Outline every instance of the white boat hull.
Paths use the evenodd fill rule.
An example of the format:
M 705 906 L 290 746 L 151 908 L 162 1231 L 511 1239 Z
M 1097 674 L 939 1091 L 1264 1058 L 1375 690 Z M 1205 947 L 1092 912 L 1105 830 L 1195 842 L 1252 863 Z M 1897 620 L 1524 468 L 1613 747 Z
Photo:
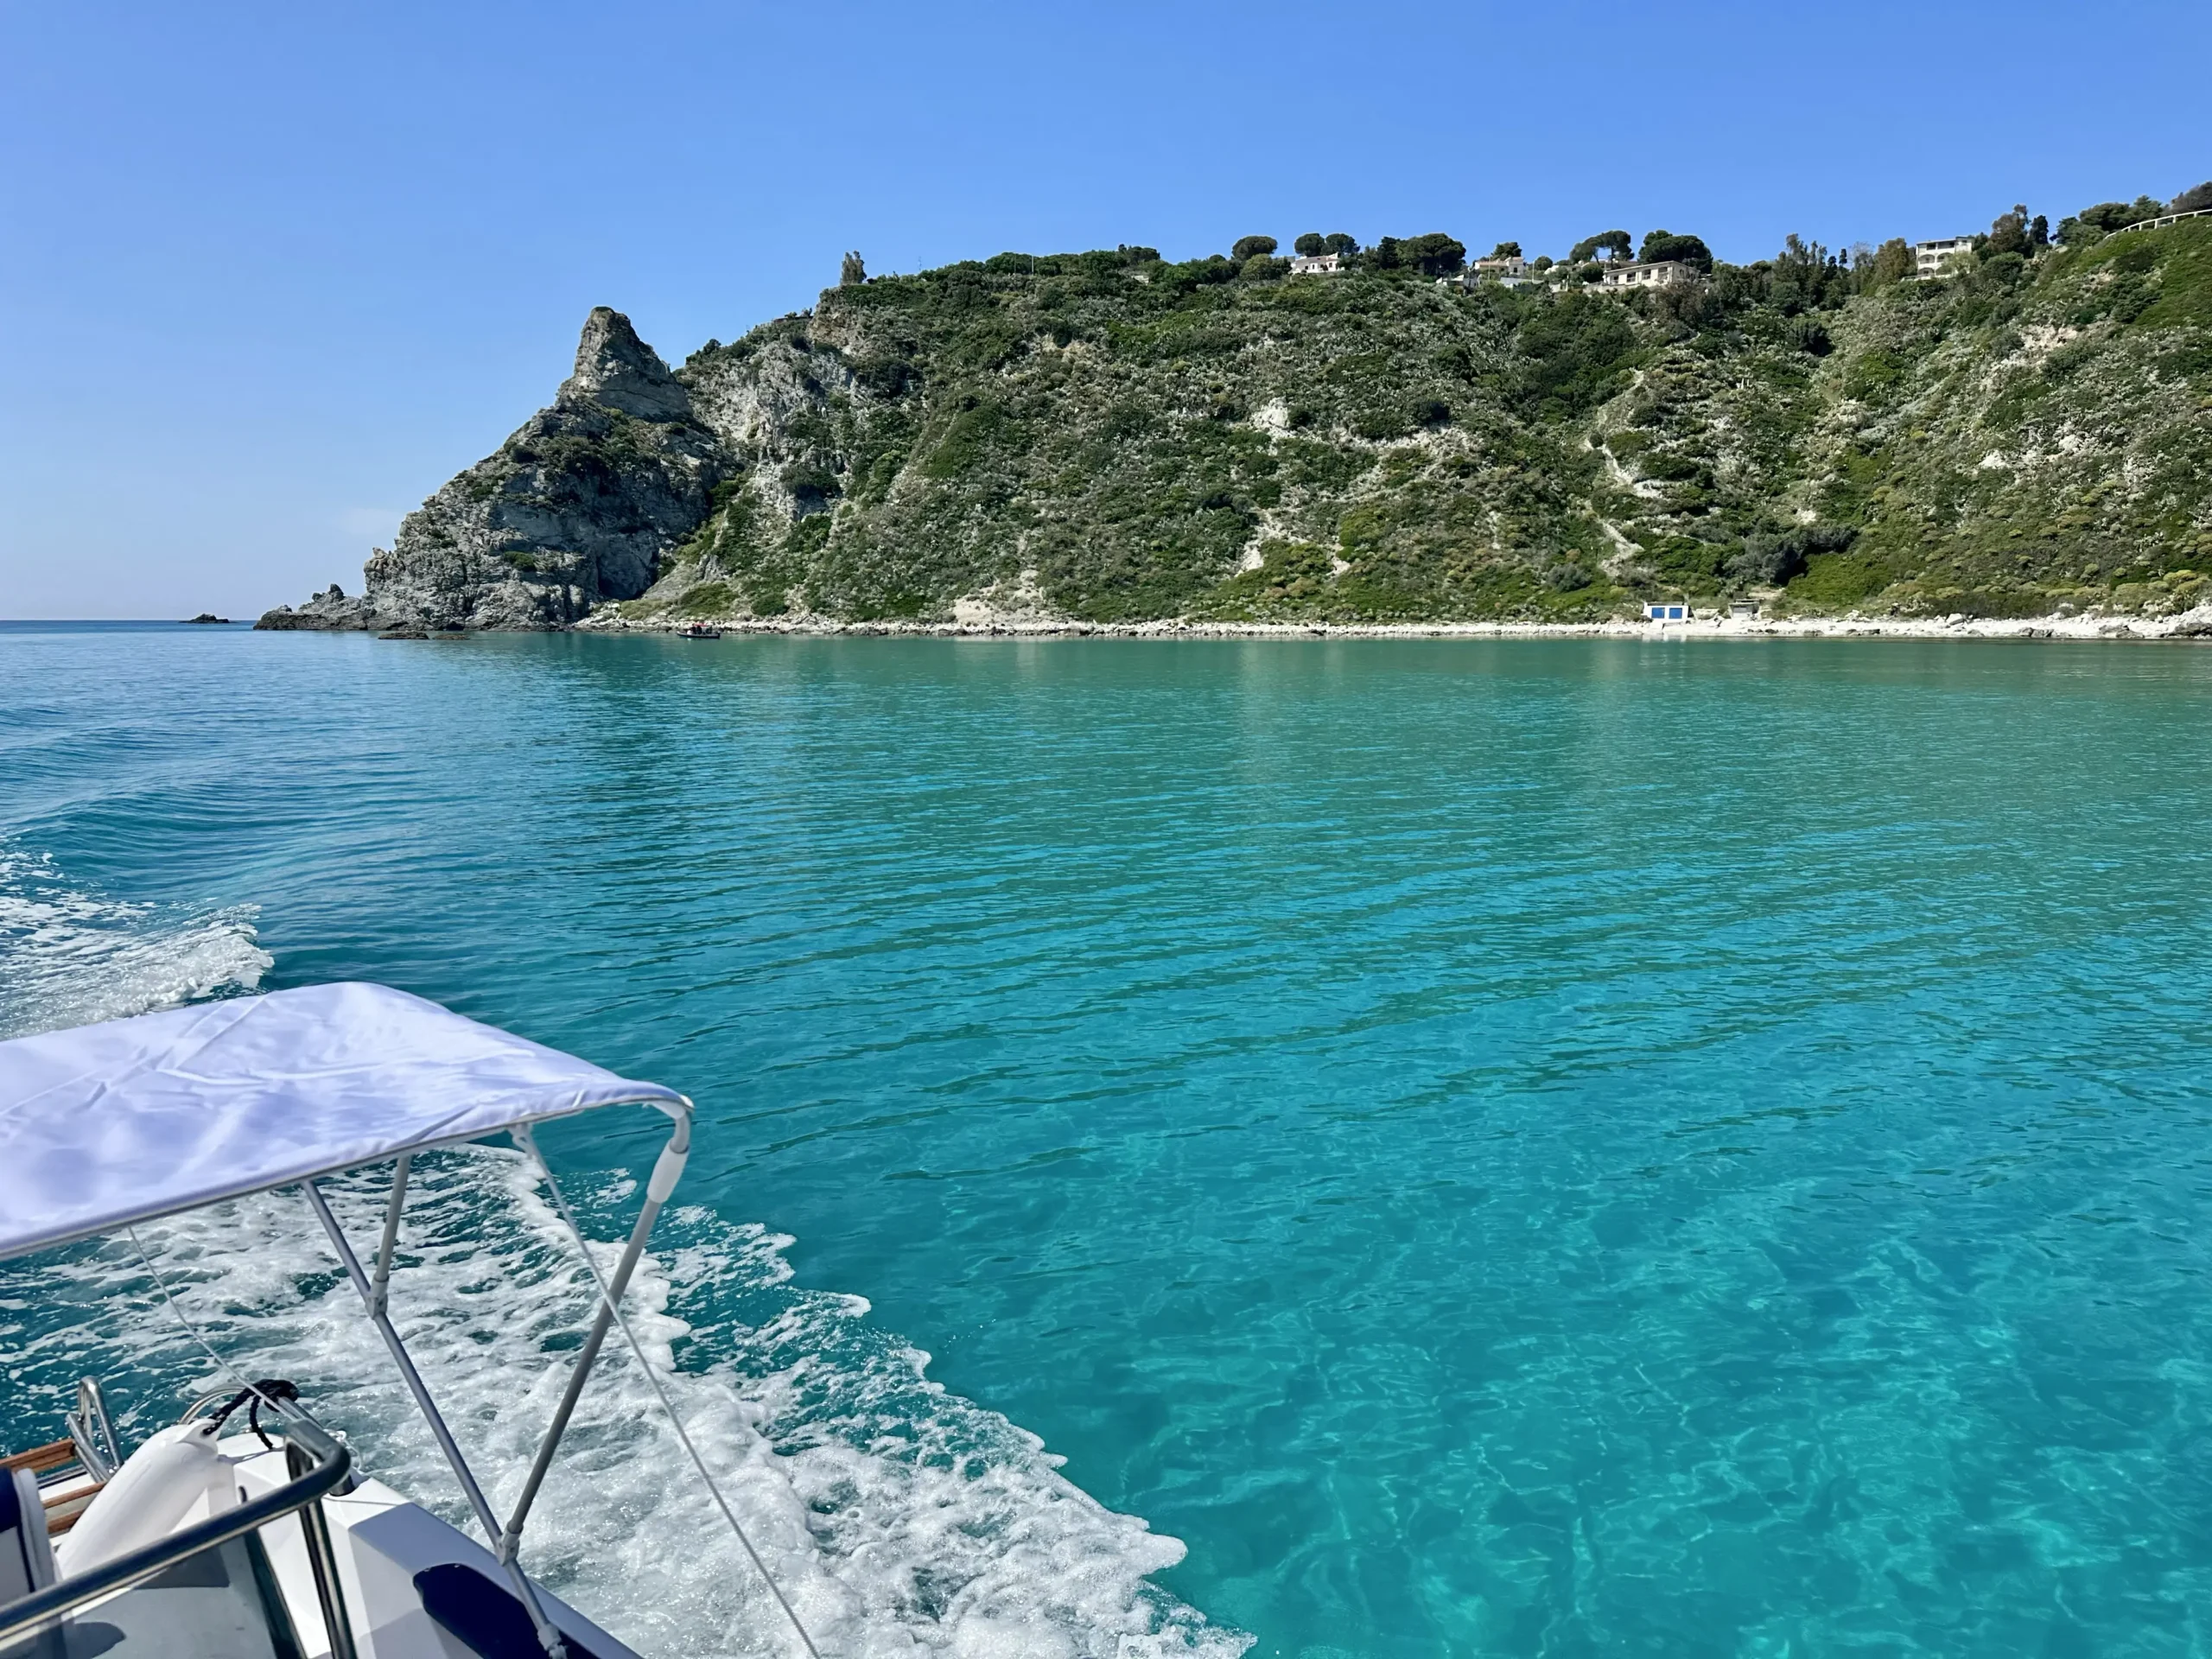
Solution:
M 489 1550 L 381 1482 L 367 1478 L 346 1493 L 326 1497 L 321 1504 L 339 1567 L 340 1586 L 361 1659 L 482 1659 L 476 1650 L 432 1617 L 418 1584 L 419 1576 L 440 1567 L 461 1567 L 480 1576 L 489 1592 L 511 1598 L 504 1571 Z M 305 1659 L 327 1659 L 330 1650 L 300 1518 L 289 1516 L 261 1529 L 263 1541 Z M 570 1642 L 574 1659 L 639 1659 L 633 1651 L 541 1587 L 538 1593 L 548 1616 Z M 289 1478 L 283 1450 L 264 1451 L 251 1435 L 226 1437 L 220 1450 L 233 1459 L 242 1490 L 248 1497 L 282 1485 Z

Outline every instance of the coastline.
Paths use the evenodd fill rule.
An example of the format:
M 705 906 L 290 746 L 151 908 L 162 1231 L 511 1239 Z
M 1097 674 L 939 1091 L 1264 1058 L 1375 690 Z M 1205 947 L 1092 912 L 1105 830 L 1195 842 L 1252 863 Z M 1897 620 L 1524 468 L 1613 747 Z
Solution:
M 946 623 L 887 620 L 850 621 L 813 616 L 705 620 L 722 634 L 1029 639 L 1100 638 L 1257 639 L 1963 639 L 2133 642 L 2212 639 L 2212 603 L 2164 617 L 2065 615 L 2006 619 L 1948 617 L 1742 618 L 1718 615 L 1661 624 L 1640 619 L 1579 624 L 1491 621 L 1416 623 L 1269 623 L 1168 620 L 1114 623 L 1012 615 L 967 616 Z M 571 632 L 679 635 L 695 619 L 655 618 L 650 620 L 595 613 L 574 624 Z

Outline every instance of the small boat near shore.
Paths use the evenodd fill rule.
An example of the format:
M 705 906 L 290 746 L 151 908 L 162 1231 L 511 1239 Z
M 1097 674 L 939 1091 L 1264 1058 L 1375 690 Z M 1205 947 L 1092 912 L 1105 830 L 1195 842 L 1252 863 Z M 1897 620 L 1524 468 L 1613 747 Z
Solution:
M 334 983 L 191 1007 L 0 1043 L 0 1260 L 112 1234 L 137 1242 L 137 1226 L 272 1191 L 296 1189 L 327 1240 L 483 1534 L 475 1539 L 355 1465 L 358 1446 L 318 1421 L 292 1382 L 247 1376 L 194 1329 L 150 1257 L 139 1254 L 160 1294 L 228 1382 L 188 1404 L 178 1421 L 126 1449 L 111 1421 L 99 1378 L 84 1379 L 55 1439 L 0 1459 L 0 1659 L 636 1659 L 631 1649 L 531 1578 L 522 1564 L 523 1530 L 606 1340 L 614 1332 L 638 1352 L 620 1301 L 690 1154 L 692 1103 L 672 1089 L 634 1081 L 380 985 Z M 501 1516 L 449 1430 L 391 1319 L 391 1274 L 415 1155 L 501 1134 L 537 1161 L 597 1289 L 597 1306 L 518 1497 Z M 656 1109 L 669 1125 L 628 1238 L 610 1272 L 595 1263 L 531 1135 L 535 1123 L 618 1105 Z M 318 1183 L 379 1165 L 391 1169 L 380 1242 L 364 1253 L 346 1235 Z M 760 1560 L 678 1421 L 676 1433 L 748 1556 Z M 789 1602 L 769 1580 L 799 1654 L 816 1650 Z
M 719 628 L 707 624 L 693 623 L 678 631 L 680 637 L 687 639 L 703 640 L 720 639 L 722 636 L 722 631 Z

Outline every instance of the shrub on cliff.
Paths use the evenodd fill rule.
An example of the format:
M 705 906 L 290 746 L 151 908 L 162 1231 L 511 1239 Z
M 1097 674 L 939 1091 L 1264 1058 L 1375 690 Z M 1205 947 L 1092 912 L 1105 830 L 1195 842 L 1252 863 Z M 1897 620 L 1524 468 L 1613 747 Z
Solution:
M 1714 265 L 1713 257 L 1702 239 L 1694 235 L 1678 235 L 1662 229 L 1650 232 L 1645 238 L 1637 257 L 1640 261 L 1647 264 L 1669 261 L 1684 263 L 1709 273 Z
M 1901 238 L 1892 238 L 1883 242 L 1859 269 L 1861 291 L 1880 287 L 1892 286 L 1915 275 L 1916 261 L 1912 248 Z
M 1856 538 L 1857 531 L 1849 526 L 1815 525 L 1795 527 L 1784 531 L 1757 532 L 1746 537 L 1742 550 L 1728 561 L 1727 572 L 1732 580 L 1746 586 L 1783 586 L 1804 573 L 1813 555 L 1847 550 Z
M 2061 220 L 2057 233 L 2058 240 L 2069 245 L 2085 245 L 2140 221 L 2158 217 L 2165 209 L 2164 204 L 2147 196 L 2139 196 L 2132 203 L 2110 201 L 2095 204 Z
M 1602 232 L 1577 243 L 1571 251 L 1567 264 L 1578 264 L 1593 258 L 1602 251 L 1616 261 L 1626 261 L 1630 258 L 1633 245 L 1628 232 L 1616 229 Z
M 1466 251 L 1464 244 L 1443 232 L 1433 232 L 1407 238 L 1383 237 L 1363 258 L 1369 269 L 1382 271 L 1403 271 L 1436 279 L 1464 270 Z

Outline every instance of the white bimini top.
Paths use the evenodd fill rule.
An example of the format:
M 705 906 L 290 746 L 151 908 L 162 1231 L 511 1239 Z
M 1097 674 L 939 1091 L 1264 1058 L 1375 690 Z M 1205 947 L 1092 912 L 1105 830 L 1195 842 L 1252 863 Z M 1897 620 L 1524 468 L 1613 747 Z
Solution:
M 377 984 L 353 982 L 295 988 L 0 1042 L 0 1258 L 432 1147 L 612 1104 L 651 1103 L 681 1119 L 690 1109 L 683 1096 L 660 1085 L 626 1079 L 582 1060 L 458 1015 L 430 1001 Z

